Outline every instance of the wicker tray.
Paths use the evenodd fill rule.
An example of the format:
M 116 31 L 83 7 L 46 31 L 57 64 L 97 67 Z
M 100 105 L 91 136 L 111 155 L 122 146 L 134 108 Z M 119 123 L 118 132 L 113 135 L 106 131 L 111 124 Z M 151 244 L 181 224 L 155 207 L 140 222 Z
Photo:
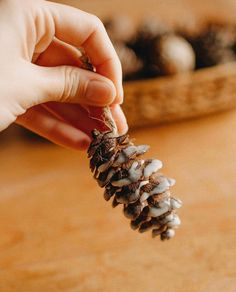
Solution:
M 147 125 L 161 124 L 161 123 L 181 120 L 189 118 L 197 117 L 224 110 L 233 108 L 236 104 L 236 62 L 199 70 L 190 73 L 177 75 L 176 76 L 137 81 L 132 81 L 124 83 L 125 97 L 125 101 L 123 107 L 125 113 L 128 119 L 128 122 L 131 127 L 137 127 Z

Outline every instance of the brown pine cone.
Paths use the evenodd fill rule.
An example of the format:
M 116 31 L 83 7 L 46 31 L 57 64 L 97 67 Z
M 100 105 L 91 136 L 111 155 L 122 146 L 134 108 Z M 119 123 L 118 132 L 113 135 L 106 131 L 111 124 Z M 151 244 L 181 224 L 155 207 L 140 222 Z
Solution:
M 197 68 L 201 68 L 213 66 L 224 63 L 231 62 L 235 60 L 235 56 L 233 51 L 233 47 L 236 39 L 236 31 L 235 26 L 229 24 L 217 23 L 212 23 L 210 22 L 205 25 L 197 35 L 191 36 L 185 36 L 189 40 L 193 47 L 196 55 L 196 62 Z
M 193 49 L 189 42 L 183 38 L 174 34 L 167 34 L 162 36 L 155 39 L 150 46 L 148 54 L 150 58 L 148 66 L 150 71 L 157 75 L 168 75 L 179 74 L 177 73 L 192 71 L 195 67 L 195 54 Z
M 155 17 L 148 17 L 141 22 L 137 30 L 137 32 L 133 39 L 128 43 L 128 46 L 134 50 L 138 57 L 144 61 L 146 63 L 150 63 L 150 61 L 149 50 L 152 45 L 153 41 L 157 38 L 164 35 L 171 33 L 172 31 L 169 27 L 157 18 Z
M 90 159 L 90 167 L 98 183 L 101 187 L 105 187 L 104 197 L 108 202 L 113 196 L 113 207 L 123 203 L 124 215 L 131 220 L 131 225 L 132 229 L 138 229 L 141 233 L 151 229 L 153 237 L 160 235 L 161 240 L 170 239 L 175 235 L 175 230 L 180 224 L 180 219 L 176 213 L 176 209 L 180 208 L 182 204 L 180 200 L 173 198 L 170 193 L 169 188 L 174 185 L 175 181 L 166 177 L 158 172 L 162 165 L 161 161 L 154 159 L 140 159 L 139 156 L 145 153 L 150 148 L 146 145 L 135 146 L 131 141 L 128 135 L 115 137 L 112 132 L 108 132 L 102 133 L 95 129 L 92 133 L 93 140 L 88 150 L 88 156 Z

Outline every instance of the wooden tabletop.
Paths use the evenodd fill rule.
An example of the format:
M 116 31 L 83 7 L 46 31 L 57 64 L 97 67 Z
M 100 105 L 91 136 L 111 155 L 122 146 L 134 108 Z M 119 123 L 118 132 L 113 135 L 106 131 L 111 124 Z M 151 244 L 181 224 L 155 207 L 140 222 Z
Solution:
M 167 242 L 161 242 L 157 239 L 152 239 L 150 234 L 140 234 L 131 230 L 127 219 L 123 216 L 121 208 L 114 209 L 103 199 L 102 190 L 98 188 L 90 173 L 86 154 L 67 150 L 48 144 L 32 144 L 25 142 L 9 142 L 1 145 L 0 154 L 1 173 L 0 182 L 0 292 L 83 291 L 197 291 L 235 291 L 236 283 L 236 196 L 235 192 L 236 186 L 236 110 L 205 118 L 159 127 L 141 129 L 131 133 L 138 143 L 146 143 L 152 145 L 148 156 L 160 158 L 165 164 L 164 172 L 178 180 L 173 192 L 184 201 L 184 205 L 180 213 L 182 224 L 175 238 Z

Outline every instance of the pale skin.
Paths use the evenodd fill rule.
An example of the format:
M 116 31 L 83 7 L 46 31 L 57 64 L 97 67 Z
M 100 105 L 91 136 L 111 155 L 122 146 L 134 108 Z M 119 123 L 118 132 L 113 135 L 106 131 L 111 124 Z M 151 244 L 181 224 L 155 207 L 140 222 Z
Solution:
M 15 122 L 41 135 L 55 143 L 65 147 L 80 150 L 86 149 L 90 142 L 90 133 L 93 128 L 103 129 L 102 116 L 102 107 L 110 106 L 112 114 L 117 125 L 120 134 L 127 132 L 127 124 L 120 105 L 123 101 L 122 74 L 120 62 L 101 21 L 95 16 L 71 7 L 40 0 L 0 0 L 0 113 L 0 131 L 4 130 L 11 124 Z M 81 69 L 80 53 L 76 48 L 83 47 L 96 69 L 96 73 Z

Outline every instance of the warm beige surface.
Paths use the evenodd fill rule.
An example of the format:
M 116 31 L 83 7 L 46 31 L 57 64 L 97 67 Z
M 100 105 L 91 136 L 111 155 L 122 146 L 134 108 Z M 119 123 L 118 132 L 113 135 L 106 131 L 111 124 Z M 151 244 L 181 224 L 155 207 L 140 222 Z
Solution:
M 144 129 L 132 133 L 139 143 L 147 143 L 152 146 L 148 156 L 161 158 L 165 163 L 164 172 L 176 178 L 178 183 L 174 189 L 176 194 L 185 202 L 180 214 L 183 224 L 172 241 L 162 243 L 158 239 L 152 240 L 149 234 L 139 234 L 129 228 L 128 220 L 124 217 L 120 208 L 113 210 L 109 204 L 103 200 L 102 191 L 98 188 L 89 171 L 85 153 L 78 153 L 61 149 L 53 145 L 22 144 L 10 143 L 1 145 L 0 156 L 1 173 L 0 184 L 0 292 L 34 292 L 73 291 L 164 291 L 196 292 L 235 291 L 236 287 L 236 193 L 236 111 L 226 113 L 202 119 L 156 128 Z

